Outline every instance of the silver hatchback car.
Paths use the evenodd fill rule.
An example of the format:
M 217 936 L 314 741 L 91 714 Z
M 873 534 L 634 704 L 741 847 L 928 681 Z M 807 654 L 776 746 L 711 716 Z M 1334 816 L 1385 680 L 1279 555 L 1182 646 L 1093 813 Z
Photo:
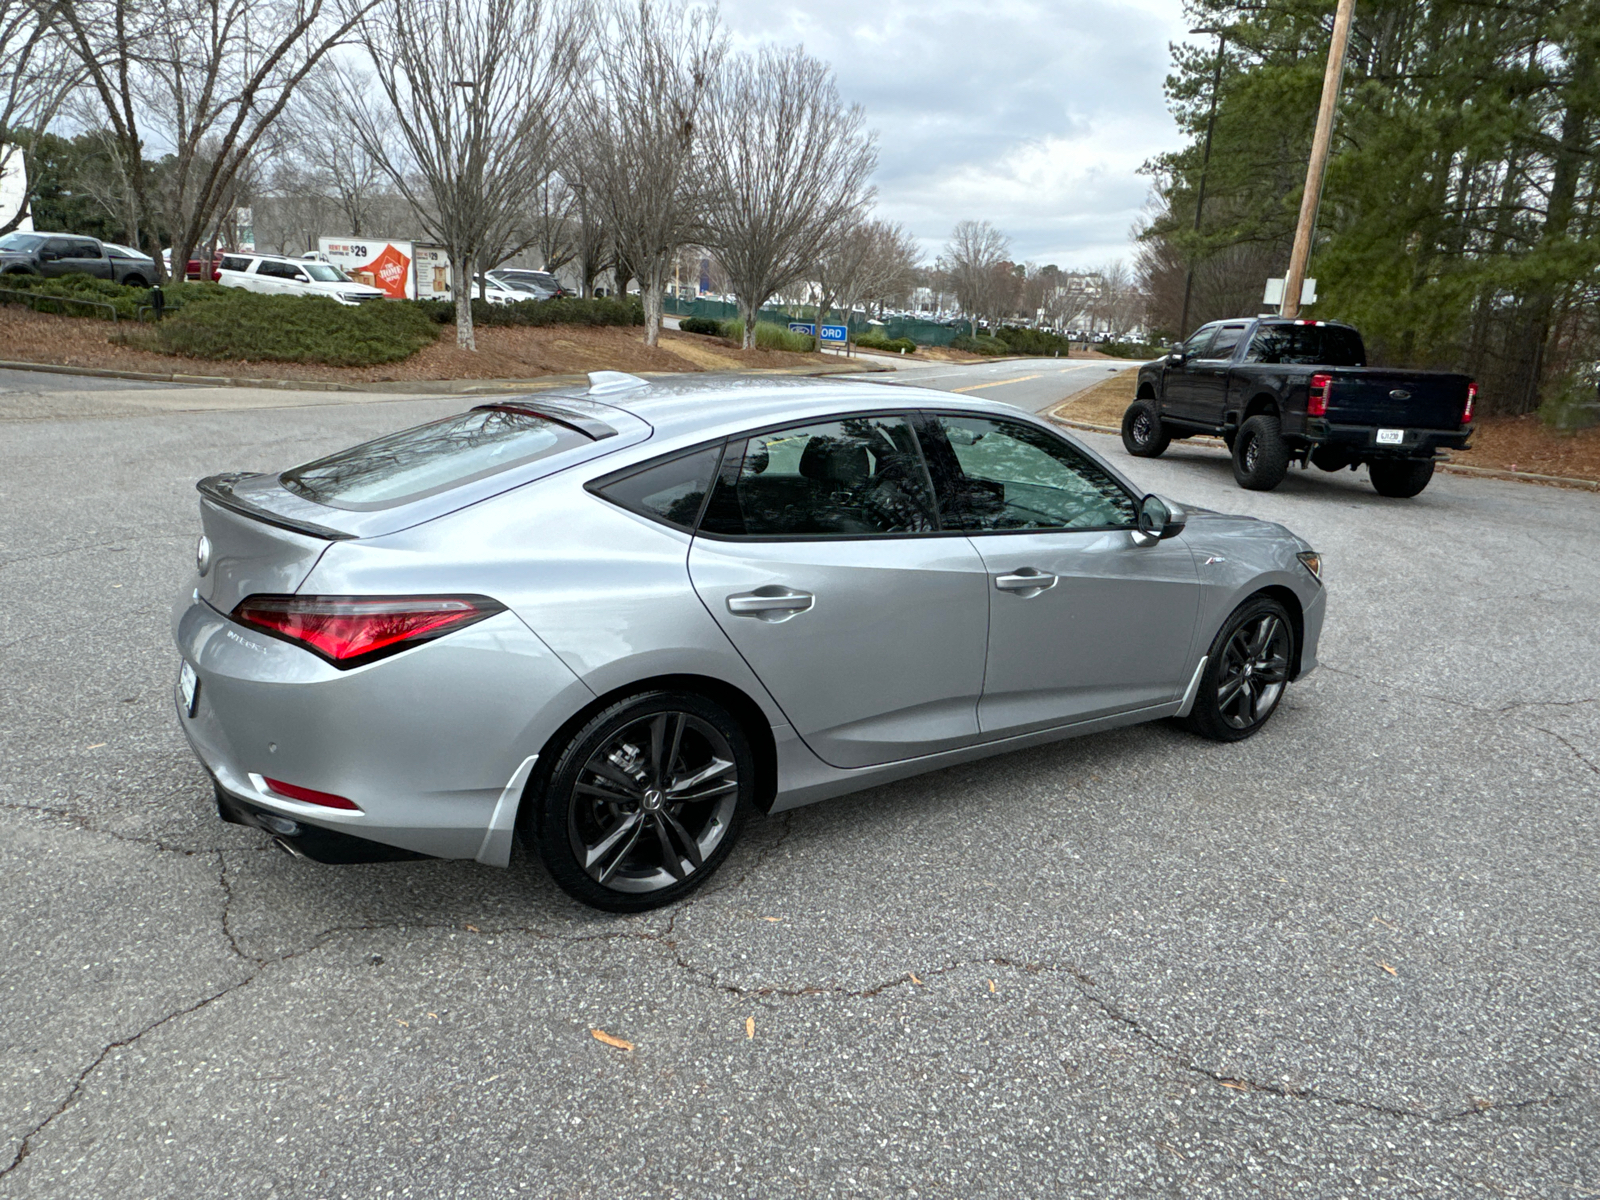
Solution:
M 1238 741 L 1262 728 L 1289 682 L 1312 670 L 1325 606 L 1318 555 L 1282 526 L 1193 510 L 1144 494 L 1103 460 L 1049 424 L 1008 406 L 907 387 L 788 379 L 693 378 L 657 383 L 597 372 L 589 386 L 490 403 L 275 474 L 221 475 L 202 480 L 197 572 L 174 608 L 180 724 L 213 781 L 222 818 L 261 828 L 297 854 L 328 863 L 434 856 L 505 866 L 519 832 L 567 893 L 598 908 L 629 912 L 671 902 L 703 882 L 727 856 L 752 809 L 772 813 L 970 759 L 1121 725 L 1175 716 L 1204 737 Z

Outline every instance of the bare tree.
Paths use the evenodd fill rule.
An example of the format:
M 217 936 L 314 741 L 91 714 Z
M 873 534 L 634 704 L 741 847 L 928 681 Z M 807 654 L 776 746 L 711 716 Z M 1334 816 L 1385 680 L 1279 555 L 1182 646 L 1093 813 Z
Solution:
M 564 179 L 557 175 L 547 180 L 536 192 L 531 205 L 536 240 L 529 247 L 539 255 L 542 270 L 553 273 L 572 262 L 578 253 L 577 196 Z
M 54 34 L 52 26 L 57 4 L 43 0 L 0 0 L 0 175 L 15 168 L 13 155 L 20 155 L 25 169 L 30 165 L 33 138 L 47 127 L 81 75 L 76 63 Z M 13 213 L 0 212 L 0 234 L 14 230 L 30 214 L 26 198 Z
M 1009 239 L 987 221 L 963 220 L 955 226 L 940 261 L 940 266 L 947 274 L 950 288 L 968 321 L 975 336 L 979 318 L 998 319 L 1005 298 L 1006 282 L 1002 276 L 1010 251 Z
M 865 130 L 861 108 L 844 106 L 829 68 L 797 47 L 734 57 L 720 70 L 705 128 L 702 174 L 706 184 L 705 239 L 726 269 L 744 321 L 744 346 L 754 347 L 757 313 L 775 293 L 810 272 L 820 253 L 856 219 L 870 199 L 868 180 L 877 163 L 873 136 Z
M 842 309 L 847 327 L 856 305 L 903 294 L 910 287 L 917 264 L 918 248 L 915 239 L 899 225 L 876 221 L 858 221 L 848 227 L 830 243 L 814 264 L 818 304 L 817 318 L 819 325 L 834 307 Z
M 382 160 L 372 153 L 372 144 L 391 145 L 394 135 L 392 114 L 380 108 L 372 113 L 375 138 L 363 138 L 337 71 L 325 63 L 305 80 L 291 105 L 286 124 L 294 137 L 290 154 L 311 170 L 335 203 L 343 226 L 338 232 L 359 236 L 372 234 L 375 213 L 390 184 L 390 176 Z
M 226 216 L 218 211 L 233 189 L 235 175 L 257 157 L 295 89 L 331 48 L 346 38 L 356 22 L 382 0 L 58 0 L 54 25 L 81 65 L 88 84 L 98 97 L 148 225 L 155 211 L 144 150 L 147 140 L 173 148 L 170 187 L 174 262 L 182 262 Z
M 1113 341 L 1122 341 L 1130 331 L 1140 324 L 1144 308 L 1144 294 L 1135 276 L 1120 259 L 1099 269 L 1096 273 L 1096 290 L 1087 307 L 1090 317 L 1109 333 Z
M 472 270 L 507 218 L 549 174 L 556 117 L 582 67 L 588 37 L 581 9 L 540 0 L 386 0 L 384 8 L 360 20 L 359 37 L 375 68 L 371 76 L 341 63 L 339 68 L 346 100 L 367 153 L 385 168 L 394 186 L 410 201 L 420 225 L 449 252 L 453 268 L 458 346 L 476 351 L 471 311 Z
M 652 346 L 659 341 L 663 288 L 677 248 L 696 239 L 702 205 L 694 169 L 701 114 L 725 49 L 714 9 L 691 8 L 681 0 L 610 0 L 605 19 L 606 52 L 599 57 L 588 95 L 577 104 L 577 136 L 582 140 L 584 201 L 599 209 L 614 238 L 616 274 L 639 279 L 646 320 L 645 341 Z

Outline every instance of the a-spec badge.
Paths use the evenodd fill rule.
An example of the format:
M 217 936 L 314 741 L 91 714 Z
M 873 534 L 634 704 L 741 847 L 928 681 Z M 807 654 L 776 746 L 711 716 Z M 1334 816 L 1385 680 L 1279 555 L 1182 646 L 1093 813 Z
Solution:
M 195 554 L 196 568 L 199 575 L 203 577 L 208 573 L 212 560 L 212 546 L 207 536 L 203 535 L 197 541 Z
M 1411 397 L 1411 393 L 1403 389 L 1394 389 L 1389 392 L 1390 398 L 1399 401 L 1409 400 Z

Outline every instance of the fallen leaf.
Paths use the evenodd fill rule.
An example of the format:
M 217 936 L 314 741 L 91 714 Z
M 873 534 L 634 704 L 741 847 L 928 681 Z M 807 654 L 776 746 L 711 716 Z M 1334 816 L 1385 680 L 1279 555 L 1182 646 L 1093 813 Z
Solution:
M 633 1043 L 613 1036 L 599 1029 L 591 1029 L 592 1036 L 597 1040 L 609 1046 L 630 1052 L 635 1048 Z
M 468 931 L 475 932 L 480 932 L 477 926 L 472 925 L 468 924 L 463 927 Z
M 1385 961 L 1379 960 L 1378 965 L 1385 971 L 1393 976 L 1397 975 L 1397 970 Z
M 1249 1084 L 1241 1081 L 1224 1079 L 1218 1081 L 1220 1085 L 1231 1089 L 1243 1091 L 1248 1091 L 1252 1090 Z
M 1272 877 L 1276 882 L 1283 883 L 1288 883 L 1287 879 L 1282 877 Z
M 90 745 L 86 749 L 94 749 L 103 747 L 109 743 L 98 743 Z
M 755 1032 L 755 1024 L 753 1016 L 747 1016 L 745 1023 L 745 1028 L 747 1039 L 753 1039 Z
M 912 982 L 917 985 L 922 985 L 923 981 L 914 973 L 910 973 L 909 977 Z
M 988 983 L 989 990 L 992 994 L 997 992 L 997 987 L 994 980 L 990 979 Z
M 770 916 L 766 916 L 762 918 L 765 921 L 775 923 L 781 922 L 781 918 Z
M 396 1018 L 396 1023 L 403 1027 L 409 1028 L 409 1022 Z
M 433 1019 L 438 1019 L 438 1014 L 434 1012 L 429 1012 L 425 1015 Z
M 1372 923 L 1380 924 L 1392 930 L 1397 930 L 1398 926 L 1378 916 L 1372 917 Z

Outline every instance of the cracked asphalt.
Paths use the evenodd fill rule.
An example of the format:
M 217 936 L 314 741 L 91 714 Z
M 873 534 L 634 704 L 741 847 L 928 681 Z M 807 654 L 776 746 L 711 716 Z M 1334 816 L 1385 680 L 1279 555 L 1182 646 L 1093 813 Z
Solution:
M 271 1197 L 1173 1196 L 1580 1197 L 1600 1195 L 1600 900 L 1594 839 L 1600 783 L 1600 496 L 1442 475 L 1415 501 L 1380 500 L 1360 475 L 1295 474 L 1272 495 L 1238 491 L 1220 452 L 1182 445 L 1129 473 L 1178 500 L 1283 521 L 1325 552 L 1330 600 L 1321 671 L 1297 686 L 1263 735 L 1225 748 L 1157 724 L 992 759 L 756 822 L 714 882 L 687 904 L 629 919 L 577 909 L 525 858 L 506 872 L 463 862 L 322 867 L 285 858 L 254 832 L 223 825 L 175 723 L 167 606 L 189 571 L 197 521 L 193 480 L 214 470 L 275 467 L 462 406 L 461 399 L 343 403 L 335 396 L 212 412 L 61 380 L 0 379 L 0 1045 L 0 1197 Z

